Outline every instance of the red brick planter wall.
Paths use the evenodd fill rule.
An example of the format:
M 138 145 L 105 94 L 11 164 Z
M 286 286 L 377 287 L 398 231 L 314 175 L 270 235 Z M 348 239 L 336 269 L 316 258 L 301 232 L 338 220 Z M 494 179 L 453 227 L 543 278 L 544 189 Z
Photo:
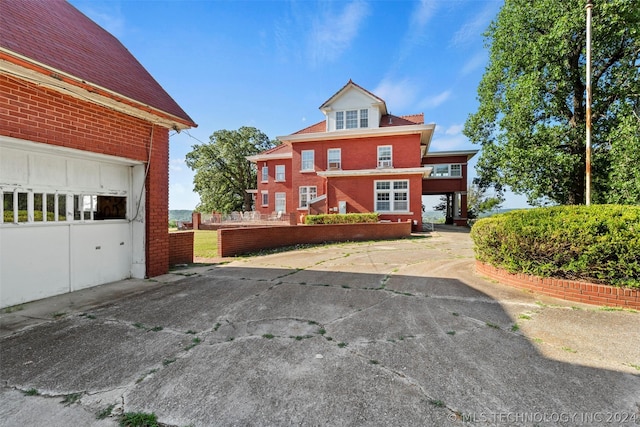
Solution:
M 228 257 L 256 251 L 263 249 L 282 247 L 298 244 L 316 244 L 325 242 L 374 240 L 403 238 L 411 236 L 411 222 L 402 222 L 400 223 L 373 223 L 351 224 L 313 225 L 261 227 L 245 228 L 223 229 L 218 230 L 218 255 L 222 257 Z
M 194 258 L 194 231 L 182 231 L 180 232 L 173 232 L 169 233 L 169 265 L 183 264 L 192 263 Z
M 546 295 L 572 301 L 596 305 L 620 307 L 640 310 L 640 290 L 603 285 L 577 281 L 552 278 L 544 278 L 523 274 L 514 274 L 488 264 L 476 260 L 476 269 L 478 273 L 487 276 L 500 282 L 518 288 L 531 290 Z

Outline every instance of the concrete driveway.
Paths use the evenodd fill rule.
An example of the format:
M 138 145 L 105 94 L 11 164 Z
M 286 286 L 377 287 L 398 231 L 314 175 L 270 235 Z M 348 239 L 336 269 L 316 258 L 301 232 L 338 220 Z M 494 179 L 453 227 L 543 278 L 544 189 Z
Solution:
M 0 426 L 117 426 L 119 413 L 153 412 L 164 426 L 284 425 L 451 426 L 472 425 L 640 425 L 640 313 L 570 303 L 517 290 L 479 277 L 474 273 L 472 245 L 467 233 L 460 229 L 444 228 L 405 240 L 339 244 L 232 260 L 227 263 L 179 270 L 150 282 L 131 280 L 29 304 L 1 315 L 0 344 L 1 389 Z

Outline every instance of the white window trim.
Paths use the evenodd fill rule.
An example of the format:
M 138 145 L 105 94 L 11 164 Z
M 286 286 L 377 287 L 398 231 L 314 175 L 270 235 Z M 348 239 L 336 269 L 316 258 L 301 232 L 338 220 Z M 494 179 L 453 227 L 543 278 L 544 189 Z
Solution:
M 280 212 L 285 213 L 286 211 L 286 192 L 277 192 L 275 193 L 274 202 L 274 209 L 276 212 Z M 278 203 L 281 198 L 282 204 L 282 209 L 278 210 Z
M 393 146 L 391 145 L 385 145 L 381 146 L 377 146 L 377 167 L 380 168 L 389 168 L 393 167 Z M 390 159 L 386 160 L 381 160 L 380 150 L 383 148 L 389 148 L 390 150 Z
M 327 149 L 327 170 L 342 170 L 342 163 L 341 148 L 331 148 Z M 336 167 L 331 167 L 330 162 L 330 154 L 329 156 L 330 151 L 337 151 L 339 155 L 339 165 Z
M 285 165 L 276 165 L 275 168 L 275 182 L 286 182 L 286 170 Z M 278 170 L 280 168 L 282 168 L 282 174 L 281 172 L 282 178 L 283 179 L 279 179 L 279 175 Z
M 298 190 L 298 210 L 308 210 L 310 201 L 315 199 L 316 197 L 317 199 L 317 186 L 300 186 Z M 306 206 L 302 206 L 302 190 L 305 189 L 305 192 L 304 192 L 307 197 L 307 204 Z M 315 191 L 315 195 L 313 198 L 311 195 L 310 189 L 314 189 Z
M 454 163 L 452 164 L 435 164 L 423 165 L 426 167 L 433 167 L 432 172 L 428 178 L 435 179 L 459 179 L 463 178 L 463 169 L 462 167 L 466 164 L 458 163 Z M 447 175 L 441 176 L 436 175 L 436 167 L 442 167 L 446 165 L 448 170 Z M 455 165 L 456 166 L 460 166 L 460 175 L 452 176 L 451 171 L 451 167 Z
M 301 172 L 315 172 L 315 150 L 301 150 Z M 307 153 L 311 153 L 311 168 L 305 168 L 304 165 L 304 155 L 305 151 Z
M 261 182 L 263 183 L 267 183 L 268 181 L 268 166 L 263 166 L 261 170 Z M 265 174 L 264 172 L 266 169 L 266 180 L 265 178 Z
M 379 213 L 388 214 L 413 214 L 410 210 L 410 180 L 406 179 L 399 179 L 397 180 L 374 180 L 373 184 L 374 198 L 373 196 L 374 206 L 374 211 Z M 393 196 L 396 192 L 401 193 L 407 193 L 407 210 L 394 210 L 394 198 Z M 377 195 L 380 193 L 389 193 L 389 204 L 390 210 L 378 210 L 378 202 Z M 393 182 L 407 182 L 407 188 L 400 191 L 395 191 L 393 188 Z M 390 182 L 390 188 L 387 190 L 378 190 L 376 184 L 380 182 Z

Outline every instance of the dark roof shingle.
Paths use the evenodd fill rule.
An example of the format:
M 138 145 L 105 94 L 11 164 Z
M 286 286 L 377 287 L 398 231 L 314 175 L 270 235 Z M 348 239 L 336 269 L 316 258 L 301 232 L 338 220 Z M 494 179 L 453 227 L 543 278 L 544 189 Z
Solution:
M 64 0 L 0 0 L 0 47 L 42 64 L 80 79 L 89 84 L 95 85 L 177 117 L 188 123 L 195 125 L 193 121 L 173 99 L 122 44 L 113 36 Z

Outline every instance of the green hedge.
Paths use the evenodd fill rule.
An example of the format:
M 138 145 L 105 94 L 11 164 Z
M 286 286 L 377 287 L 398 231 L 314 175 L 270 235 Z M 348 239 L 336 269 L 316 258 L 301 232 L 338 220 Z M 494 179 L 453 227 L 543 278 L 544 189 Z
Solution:
M 545 277 L 565 278 L 619 286 L 640 288 L 640 206 L 602 205 L 586 206 L 563 206 L 513 211 L 478 220 L 470 232 L 475 244 L 476 258 L 480 261 L 505 269 L 513 273 L 522 273 Z
M 377 223 L 379 215 L 376 213 L 352 213 L 350 214 L 334 214 L 312 215 L 307 215 L 305 218 L 305 224 L 343 224 L 366 223 Z
M 5 223 L 12 223 L 14 219 L 13 214 L 13 210 L 9 211 L 4 211 L 3 219 Z M 18 222 L 27 222 L 28 213 L 27 210 L 18 210 Z M 43 215 L 41 210 L 34 210 L 34 221 L 38 222 L 43 220 Z M 47 212 L 47 221 L 54 221 L 54 212 Z M 58 221 L 65 221 L 66 217 L 63 215 L 59 215 Z

